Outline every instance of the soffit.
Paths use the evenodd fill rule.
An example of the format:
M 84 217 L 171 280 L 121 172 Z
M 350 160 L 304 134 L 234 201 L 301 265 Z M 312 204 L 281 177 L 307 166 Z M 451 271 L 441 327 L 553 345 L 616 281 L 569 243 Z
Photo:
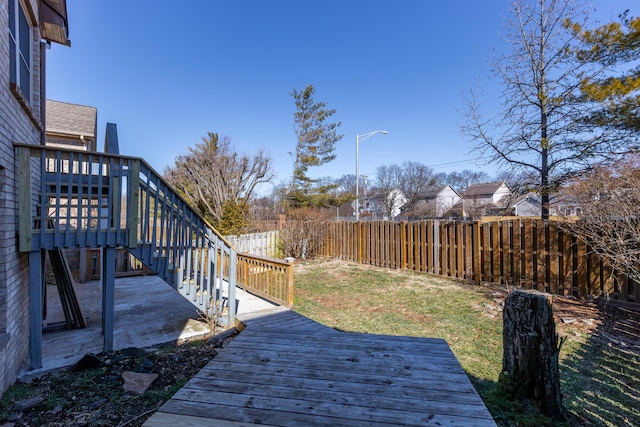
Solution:
M 40 17 L 41 37 L 45 40 L 58 43 L 63 45 L 70 46 L 67 11 L 66 0 L 40 0 L 40 4 L 39 13 Z

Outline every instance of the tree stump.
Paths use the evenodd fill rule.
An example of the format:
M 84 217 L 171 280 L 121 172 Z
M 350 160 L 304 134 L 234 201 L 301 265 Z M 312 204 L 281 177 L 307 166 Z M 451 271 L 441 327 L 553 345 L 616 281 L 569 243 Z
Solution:
M 513 393 L 511 397 L 520 400 L 527 399 L 534 403 L 543 415 L 558 420 L 565 420 L 559 377 L 559 352 L 563 342 L 556 334 L 550 295 L 535 291 L 514 290 L 506 298 L 503 314 L 503 355 L 502 372 L 508 381 L 508 389 Z

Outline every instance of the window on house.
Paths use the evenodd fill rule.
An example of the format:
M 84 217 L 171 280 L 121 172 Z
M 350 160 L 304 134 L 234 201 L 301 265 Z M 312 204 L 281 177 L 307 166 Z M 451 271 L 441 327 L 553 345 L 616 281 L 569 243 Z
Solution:
M 10 54 L 10 81 L 15 84 L 19 88 L 27 102 L 31 103 L 32 69 L 32 57 L 31 53 L 32 37 L 32 29 L 20 0 L 9 0 L 9 32 Z

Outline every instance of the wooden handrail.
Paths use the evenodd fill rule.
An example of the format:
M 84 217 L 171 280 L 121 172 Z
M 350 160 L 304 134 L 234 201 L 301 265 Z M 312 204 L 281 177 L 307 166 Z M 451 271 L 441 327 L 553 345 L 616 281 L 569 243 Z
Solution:
M 228 281 L 229 312 L 235 312 L 235 287 L 238 280 L 249 291 L 283 305 L 293 305 L 293 269 L 287 262 L 244 254 L 238 258 L 236 248 L 197 212 L 149 165 L 142 158 L 106 153 L 22 144 L 15 144 L 19 166 L 20 250 L 27 252 L 44 249 L 55 249 L 81 247 L 124 247 L 167 282 L 192 298 L 198 307 L 212 307 L 220 296 L 221 281 Z M 41 190 L 38 198 L 32 194 L 34 186 Z M 39 159 L 39 165 L 35 166 L 30 159 Z M 32 205 L 39 198 L 40 205 Z
M 293 264 L 286 261 L 243 253 L 239 253 L 238 256 L 237 280 L 238 286 L 254 294 L 277 304 L 292 307 L 294 303 L 293 298 Z
M 92 151 L 82 151 L 57 147 L 52 147 L 19 143 L 13 143 L 14 147 L 17 149 L 18 153 L 30 153 L 23 155 L 24 159 L 28 158 L 57 159 L 58 153 L 65 154 L 59 158 L 67 159 L 71 156 L 76 156 L 80 155 L 87 158 L 98 158 L 126 163 L 128 167 L 133 167 L 136 161 L 140 163 L 139 172 L 144 173 L 145 170 L 154 176 L 158 181 L 163 183 L 166 188 L 172 188 L 158 172 L 143 159 L 138 157 Z M 233 245 L 223 236 L 203 217 L 198 213 L 193 210 L 193 214 L 199 218 L 213 233 L 228 246 L 233 248 Z M 189 206 L 187 201 L 183 197 L 176 193 L 175 195 L 176 199 L 181 201 L 184 205 Z M 32 175 L 23 168 L 25 177 L 29 177 Z M 107 164 L 104 162 L 99 162 L 99 164 Z M 45 153 L 44 157 L 41 153 Z M 27 191 L 30 188 L 26 187 Z

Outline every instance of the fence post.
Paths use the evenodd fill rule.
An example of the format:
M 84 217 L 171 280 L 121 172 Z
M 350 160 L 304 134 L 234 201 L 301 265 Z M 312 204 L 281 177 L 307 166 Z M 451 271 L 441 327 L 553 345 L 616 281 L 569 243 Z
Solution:
M 407 234 L 408 222 L 403 220 L 400 225 L 400 243 L 399 241 L 400 247 L 400 264 L 399 268 L 404 269 L 408 261 L 408 232 Z
M 480 222 L 475 220 L 472 224 L 471 229 L 473 235 L 471 253 L 472 251 L 473 276 L 474 280 L 477 285 L 480 285 L 482 280 L 481 273 L 482 269 L 481 268 L 481 241 L 480 237 L 481 231 Z
M 362 222 L 358 221 L 356 223 L 355 221 L 356 229 L 356 260 L 358 264 L 362 264 L 362 255 L 363 249 L 362 234 Z
M 440 244 L 441 236 L 441 231 L 440 220 L 434 220 L 433 223 L 434 230 L 433 233 L 433 274 L 442 275 L 441 268 L 441 242 Z

